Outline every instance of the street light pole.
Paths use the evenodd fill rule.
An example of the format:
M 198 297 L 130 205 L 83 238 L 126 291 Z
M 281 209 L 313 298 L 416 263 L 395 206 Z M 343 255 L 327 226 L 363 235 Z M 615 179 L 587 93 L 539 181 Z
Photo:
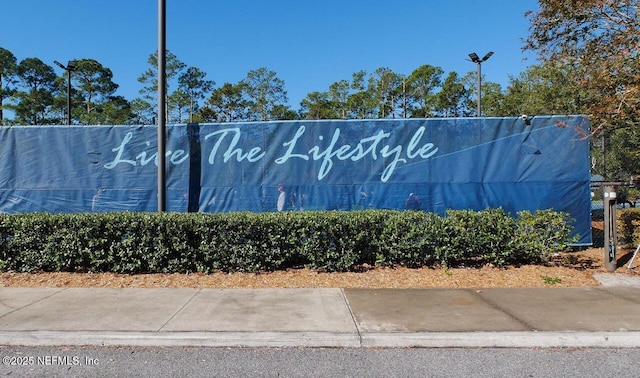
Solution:
M 481 59 L 479 57 L 475 52 L 469 54 L 471 61 L 477 64 L 477 89 L 478 93 L 477 100 L 477 116 L 481 118 L 481 64 L 489 59 L 493 55 L 493 51 L 488 53 Z
M 166 89 L 166 0 L 158 0 L 158 50 L 157 54 L 158 72 L 158 123 L 157 127 L 158 145 L 158 151 L 157 155 L 158 161 L 158 211 L 162 212 L 166 211 L 166 117 L 165 109 Z
M 72 60 L 68 62 L 67 66 L 65 66 L 58 61 L 54 61 L 54 63 L 66 71 L 68 75 L 67 88 L 67 125 L 71 125 L 71 72 L 76 70 L 76 61 Z

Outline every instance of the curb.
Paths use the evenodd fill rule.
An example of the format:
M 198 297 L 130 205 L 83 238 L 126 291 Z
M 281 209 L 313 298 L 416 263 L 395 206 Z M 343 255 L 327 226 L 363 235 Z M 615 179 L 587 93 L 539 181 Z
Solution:
M 427 332 L 405 333 L 364 333 L 360 335 L 352 333 L 308 332 L 100 332 L 22 331 L 20 332 L 0 332 L 0 345 L 12 346 L 117 346 L 178 347 L 270 347 L 274 348 L 297 347 L 324 348 L 558 348 L 569 347 L 602 348 L 640 348 L 640 332 L 469 332 Z

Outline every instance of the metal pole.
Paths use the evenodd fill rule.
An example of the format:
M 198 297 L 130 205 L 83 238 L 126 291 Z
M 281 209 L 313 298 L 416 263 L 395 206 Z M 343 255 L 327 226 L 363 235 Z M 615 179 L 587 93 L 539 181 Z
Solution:
M 406 106 L 407 102 L 406 97 L 406 82 L 404 78 L 403 79 L 403 118 L 407 119 L 407 113 Z
M 158 150 L 157 154 L 158 164 L 158 211 L 162 212 L 166 210 L 166 127 L 165 108 L 166 86 L 166 0 L 158 0 L 158 51 L 157 55 L 158 67 L 158 132 Z
M 605 266 L 608 271 L 615 271 L 617 267 L 616 250 L 617 245 L 616 222 L 616 194 L 614 186 L 603 186 L 603 193 L 604 219 L 604 232 Z
M 67 87 L 67 125 L 71 125 L 71 73 L 75 68 L 75 61 L 70 61 L 66 66 L 59 62 L 60 61 L 55 60 L 54 63 L 66 71 L 68 76 Z
M 606 170 L 605 147 L 606 140 L 605 135 L 605 131 L 603 128 L 601 132 L 602 133 L 601 138 L 602 146 L 601 146 L 602 166 L 602 176 L 605 181 L 607 178 Z
M 481 106 L 481 99 L 482 95 L 481 82 L 481 63 L 489 59 L 493 55 L 493 51 L 488 52 L 483 58 L 479 58 L 479 56 L 474 52 L 469 54 L 471 61 L 477 64 L 477 117 L 482 117 Z
M 477 103 L 477 116 L 481 118 L 481 62 L 477 62 L 477 88 L 478 92 Z
M 67 125 L 71 125 L 71 73 L 72 69 L 67 69 L 68 76 L 67 95 Z

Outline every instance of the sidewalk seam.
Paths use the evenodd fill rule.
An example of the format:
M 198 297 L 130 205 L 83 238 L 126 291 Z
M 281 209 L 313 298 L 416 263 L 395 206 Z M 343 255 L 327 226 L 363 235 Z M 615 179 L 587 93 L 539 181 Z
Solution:
M 640 304 L 640 302 L 622 295 L 617 294 L 613 291 L 607 290 L 607 287 L 601 286 L 597 287 L 595 287 L 595 289 L 605 293 L 616 298 L 630 302 L 636 304 Z M 630 289 L 635 289 L 632 287 L 627 287 Z M 626 286 L 617 286 L 621 288 Z
M 198 294 L 202 291 L 202 288 L 198 288 L 198 290 L 177 310 L 174 314 L 170 316 L 168 320 L 161 325 L 156 331 L 157 332 L 162 332 L 162 329 L 166 327 L 166 325 L 172 321 Z
M 538 332 L 538 330 L 530 324 L 516 316 L 494 302 L 493 302 L 481 295 L 483 289 L 466 289 L 467 291 L 471 291 L 473 295 L 474 295 L 481 299 L 485 303 L 495 310 L 499 311 L 517 321 L 531 331 Z
M 363 335 L 356 318 L 355 315 L 352 310 L 348 299 L 345 293 L 344 288 L 340 288 L 340 292 L 349 312 L 350 315 L 355 327 L 358 337 L 360 347 L 364 346 L 363 345 Z
M 55 291 L 55 292 L 51 294 L 34 301 L 31 302 L 21 307 L 16 308 L 4 314 L 0 315 L 0 319 L 15 312 L 29 307 L 37 303 L 50 298 L 60 293 L 68 290 L 70 288 L 58 288 L 61 290 Z

